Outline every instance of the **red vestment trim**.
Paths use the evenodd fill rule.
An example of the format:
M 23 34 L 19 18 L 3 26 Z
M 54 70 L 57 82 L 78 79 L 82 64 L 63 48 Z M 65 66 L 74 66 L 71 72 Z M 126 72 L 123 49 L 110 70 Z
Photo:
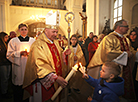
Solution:
M 129 57 L 128 60 L 127 66 L 123 66 L 123 72 L 122 76 L 124 79 L 125 80 L 124 85 L 124 95 L 123 96 L 125 99 L 134 100 L 136 99 L 135 94 L 134 85 L 132 76 L 131 65 Z M 117 35 L 115 35 L 120 41 L 121 47 L 121 51 L 129 51 L 129 47 L 127 41 L 125 37 L 122 37 L 122 38 Z

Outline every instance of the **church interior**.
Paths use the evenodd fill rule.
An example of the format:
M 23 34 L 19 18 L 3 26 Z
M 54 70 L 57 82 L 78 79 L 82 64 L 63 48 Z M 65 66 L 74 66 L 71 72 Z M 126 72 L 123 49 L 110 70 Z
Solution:
M 94 35 L 98 36 L 101 34 L 108 35 L 113 29 L 115 22 L 120 20 L 123 19 L 127 21 L 129 28 L 127 35 L 129 34 L 131 30 L 135 29 L 138 35 L 138 0 L 0 0 L 0 32 L 6 32 L 9 36 L 11 31 L 15 31 L 18 37 L 20 34 L 18 30 L 18 25 L 22 23 L 24 23 L 28 25 L 28 36 L 31 37 L 35 38 L 37 33 L 40 32 L 44 32 L 46 19 L 46 14 L 52 9 L 55 13 L 58 9 L 62 17 L 61 18 L 58 33 L 67 38 L 71 37 L 71 35 L 76 34 L 79 36 L 82 36 L 83 39 L 86 39 L 92 31 Z M 0 96 L 0 102 L 13 102 L 13 99 L 2 99 Z M 74 15 L 72 17 L 72 15 L 67 18 L 66 15 L 69 13 Z M 69 22 L 65 19 L 69 19 L 70 17 L 73 21 Z M 69 23 L 70 25 L 70 36 L 68 35 L 69 33 Z M 11 92 L 12 94 L 12 90 L 10 90 Z
M 76 18 L 72 21 L 71 26 L 71 35 L 77 33 L 78 33 L 84 37 L 87 37 L 91 31 L 96 35 L 103 33 L 103 30 L 108 29 L 113 29 L 113 25 L 117 20 L 124 19 L 128 21 L 130 30 L 138 26 L 137 12 L 138 6 L 138 1 L 136 0 L 0 0 L 0 15 L 1 13 L 0 20 L 1 24 L 0 25 L 0 31 L 4 31 L 9 34 L 10 31 L 16 31 L 18 35 L 17 25 L 21 23 L 25 23 L 28 24 L 29 28 L 29 35 L 34 37 L 37 31 L 42 31 L 44 27 L 45 19 L 45 15 L 46 15 L 48 11 L 52 10 L 54 11 L 59 10 L 61 14 L 61 20 L 60 25 L 59 34 L 65 35 L 67 38 L 68 32 L 67 33 L 68 24 L 65 20 L 65 14 L 68 12 L 73 12 Z M 106 25 L 107 21 L 109 21 L 108 24 L 107 23 Z M 88 26 L 86 28 L 85 24 L 86 25 Z M 85 19 L 82 18 L 87 18 Z

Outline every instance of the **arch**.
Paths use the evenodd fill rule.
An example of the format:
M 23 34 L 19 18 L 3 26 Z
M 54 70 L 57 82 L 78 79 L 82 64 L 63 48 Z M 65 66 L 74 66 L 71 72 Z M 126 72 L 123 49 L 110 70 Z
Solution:
M 18 29 L 18 25 L 21 23 L 25 23 L 29 26 L 36 23 L 43 23 L 45 22 L 40 22 L 33 20 L 28 19 L 27 21 L 27 19 L 25 20 L 20 22 L 14 25 L 14 30 L 17 34 L 18 37 L 19 34 Z M 65 25 L 60 25 L 59 28 L 59 32 L 57 32 L 63 35 L 67 36 L 66 33 Z M 32 33 L 30 36 L 34 36 Z
M 138 14 L 137 12 L 138 8 L 138 2 L 137 5 L 136 3 L 132 9 L 132 23 L 130 24 L 138 24 L 138 18 L 137 20 Z
M 133 20 L 133 16 L 134 12 L 133 14 L 133 9 L 135 9 L 138 4 L 138 1 L 136 0 L 132 2 L 131 1 L 130 8 L 130 13 L 131 11 L 130 17 L 130 21 L 129 19 L 130 23 L 130 30 L 136 27 L 137 25 L 138 27 L 138 23 L 133 23 L 134 21 Z

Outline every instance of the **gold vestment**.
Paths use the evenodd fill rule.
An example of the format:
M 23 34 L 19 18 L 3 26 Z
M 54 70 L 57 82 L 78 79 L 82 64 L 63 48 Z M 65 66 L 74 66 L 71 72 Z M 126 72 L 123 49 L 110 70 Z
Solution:
M 28 58 L 26 66 L 25 74 L 24 77 L 23 88 L 28 87 L 26 86 L 31 85 L 31 83 L 37 79 L 43 78 L 47 75 L 52 72 L 56 73 L 55 69 L 54 62 L 51 52 L 48 47 L 47 43 L 51 43 L 47 38 L 45 34 L 43 32 L 36 41 L 32 44 Z M 61 54 L 62 56 L 62 51 L 63 51 L 61 47 L 60 48 L 59 44 L 57 40 L 54 40 L 54 44 L 55 44 L 58 50 L 60 57 L 61 61 L 62 61 Z M 63 65 L 62 63 L 62 68 L 64 68 Z
M 89 71 L 91 68 L 91 76 L 94 78 L 98 78 L 98 75 L 96 75 L 98 71 L 99 73 L 100 69 L 101 68 L 98 68 L 99 65 L 100 67 L 103 63 L 111 61 L 116 58 L 121 54 L 124 52 L 122 51 L 121 50 L 121 45 L 119 40 L 115 35 L 115 34 L 118 35 L 114 32 L 110 33 L 109 35 L 105 36 L 103 40 L 101 42 L 95 53 L 93 57 L 89 63 L 88 67 Z M 131 47 L 130 42 L 128 38 L 126 38 L 129 48 L 129 52 L 130 51 L 133 53 L 135 53 L 134 49 Z M 124 42 L 125 44 L 125 41 Z

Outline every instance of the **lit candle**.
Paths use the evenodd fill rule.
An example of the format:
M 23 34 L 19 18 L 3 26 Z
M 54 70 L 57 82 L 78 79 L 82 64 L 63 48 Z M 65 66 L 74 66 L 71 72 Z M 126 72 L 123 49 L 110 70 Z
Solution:
M 81 72 L 82 73 L 85 75 L 85 70 L 86 68 L 81 65 L 83 64 L 79 63 L 80 67 L 79 69 Z
M 70 78 L 71 78 L 75 71 L 77 71 L 78 65 L 77 64 L 73 67 L 72 68 L 72 69 L 65 79 L 67 82 L 68 82 Z M 53 102 L 55 98 L 56 98 L 63 88 L 60 86 L 54 94 L 51 99 Z
M 25 47 L 25 51 L 27 51 L 27 47 Z
M 80 62 L 79 64 L 82 69 L 82 64 Z

